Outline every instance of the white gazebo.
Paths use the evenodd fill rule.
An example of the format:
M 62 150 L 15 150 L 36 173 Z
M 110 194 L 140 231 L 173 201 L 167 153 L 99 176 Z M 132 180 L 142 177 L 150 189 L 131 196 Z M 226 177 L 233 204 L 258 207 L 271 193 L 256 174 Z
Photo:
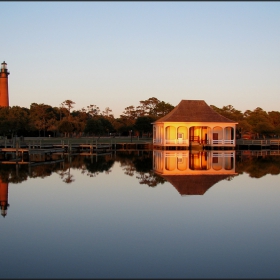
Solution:
M 171 112 L 153 123 L 153 145 L 156 147 L 185 147 L 185 148 L 197 146 L 212 147 L 225 147 L 234 148 L 236 144 L 236 126 L 237 122 L 231 120 L 217 113 L 203 100 L 182 100 Z

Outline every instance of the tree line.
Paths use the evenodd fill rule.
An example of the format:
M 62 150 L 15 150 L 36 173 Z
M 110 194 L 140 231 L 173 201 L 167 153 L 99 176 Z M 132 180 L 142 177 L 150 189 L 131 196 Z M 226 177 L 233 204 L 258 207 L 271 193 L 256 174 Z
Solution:
M 0 107 L 0 135 L 9 137 L 20 136 L 50 136 L 55 137 L 59 136 L 70 137 L 93 136 L 112 136 L 116 135 L 123 136 L 133 135 L 135 136 L 152 135 L 152 125 L 151 123 L 164 116 L 172 110 L 174 106 L 170 104 L 153 97 L 146 100 L 140 101 L 138 106 L 130 106 L 126 107 L 120 117 L 115 118 L 111 109 L 107 106 L 102 112 L 97 105 L 91 104 L 80 110 L 74 110 L 75 102 L 71 100 L 66 100 L 57 107 L 53 107 L 43 103 L 42 104 L 32 103 L 29 108 L 17 106 L 9 107 Z M 279 137 L 280 133 L 280 112 L 276 111 L 267 112 L 259 107 L 252 111 L 247 110 L 243 113 L 235 108 L 231 105 L 224 106 L 220 108 L 210 105 L 213 110 L 226 117 L 237 122 L 237 137 L 241 137 L 245 135 L 256 138 L 263 137 Z
M 243 114 L 240 110 L 235 109 L 232 105 L 223 106 L 221 109 L 213 105 L 209 105 L 212 109 L 225 117 L 234 121 L 238 122 L 237 129 L 237 137 L 240 138 L 256 138 L 260 138 L 264 137 L 271 138 L 275 137 L 279 138 L 280 134 L 280 111 L 271 111 L 267 112 L 261 108 L 258 107 L 252 111 L 247 109 Z
M 75 102 L 71 100 L 66 100 L 57 107 L 53 107 L 43 103 L 42 104 L 32 103 L 29 108 L 17 106 L 9 107 L 0 107 L 0 136 L 7 136 L 8 138 L 16 136 L 34 136 L 45 137 L 50 136 L 55 137 L 60 136 L 69 137 L 92 136 L 108 136 L 112 135 L 127 136 L 132 134 L 140 136 L 152 133 L 152 127 L 151 123 L 171 111 L 175 107 L 170 104 L 153 97 L 140 102 L 139 106 L 130 106 L 125 108 L 122 114 L 119 118 L 115 118 L 111 109 L 107 106 L 102 112 L 97 105 L 91 104 L 80 110 L 74 110 Z

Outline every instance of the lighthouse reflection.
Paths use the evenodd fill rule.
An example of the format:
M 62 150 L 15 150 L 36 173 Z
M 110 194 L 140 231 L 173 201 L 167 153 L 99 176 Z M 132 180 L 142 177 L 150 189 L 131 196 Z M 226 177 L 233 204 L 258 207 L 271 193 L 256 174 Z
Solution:
M 4 218 L 7 214 L 7 208 L 9 207 L 8 200 L 8 184 L 7 182 L 3 182 L 1 178 L 0 181 L 0 200 L 1 210 L 1 214 Z
M 162 177 L 173 185 L 181 195 L 202 195 L 212 186 L 222 180 L 230 179 L 237 174 L 235 171 L 235 151 L 171 151 L 153 150 L 153 169 L 155 173 Z

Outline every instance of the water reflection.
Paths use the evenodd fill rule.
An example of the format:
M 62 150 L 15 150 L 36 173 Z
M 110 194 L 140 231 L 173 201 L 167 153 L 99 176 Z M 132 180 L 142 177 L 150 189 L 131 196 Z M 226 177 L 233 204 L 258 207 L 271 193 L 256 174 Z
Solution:
M 278 261 L 280 257 L 278 241 L 280 232 L 279 215 L 279 175 L 253 180 L 249 177 L 259 178 L 269 174 L 280 174 L 280 157 L 266 154 L 241 153 L 236 151 L 234 156 L 206 153 L 186 153 L 174 150 L 175 156 L 166 152 L 146 151 L 140 152 L 117 152 L 109 155 L 87 156 L 63 156 L 60 160 L 33 165 L 23 164 L 15 164 L 0 165 L 0 202 L 5 219 L 0 217 L 1 227 L 1 249 L 5 254 L 1 261 L 0 270 L 3 278 L 139 278 L 279 278 L 280 273 Z M 175 186 L 184 194 L 193 194 L 187 198 L 180 195 Z M 174 180 L 174 184 L 167 182 L 165 178 Z M 184 183 L 175 181 L 185 177 Z M 161 173 L 156 172 L 155 167 L 159 169 Z M 225 179 L 216 183 L 225 175 Z
M 155 150 L 153 154 L 154 169 L 157 173 L 167 175 L 199 175 L 206 174 L 210 175 L 225 174 L 236 174 L 235 169 L 235 151 L 175 151 L 161 151 Z
M 150 186 L 155 186 L 165 181 L 160 180 L 156 175 L 195 175 L 193 174 L 202 175 L 202 174 L 213 175 L 221 174 L 228 175 L 235 175 L 245 173 L 254 178 L 260 178 L 268 174 L 276 175 L 280 173 L 280 156 L 261 153 L 257 154 L 251 151 L 184 151 L 156 151 L 126 152 L 120 152 L 96 156 L 82 156 L 80 155 L 66 156 L 47 162 L 32 164 L 6 164 L 0 164 L 0 177 L 3 182 L 20 183 L 31 178 L 44 178 L 54 173 L 59 174 L 61 179 L 68 184 L 76 180 L 70 170 L 80 170 L 82 174 L 91 177 L 95 177 L 102 173 L 108 174 L 112 171 L 113 165 L 118 162 L 126 176 L 138 176 L 141 184 L 146 184 Z M 152 180 L 148 177 L 156 176 L 156 180 Z
M 245 173 L 249 174 L 250 177 L 255 178 L 261 178 L 267 175 L 267 174 L 276 175 L 280 174 L 280 150 L 276 151 L 245 151 L 239 152 L 236 156 L 236 163 L 237 161 L 236 169 L 237 173 L 241 175 L 241 174 Z
M 203 195 L 208 189 L 221 180 L 231 180 L 233 176 L 237 174 L 235 171 L 235 151 L 159 151 L 155 150 L 153 154 L 154 171 L 174 186 L 181 195 Z
M 32 178 L 44 178 L 56 173 L 64 183 L 70 184 L 76 180 L 73 174 L 73 170 L 79 170 L 81 174 L 90 177 L 95 177 L 102 173 L 108 174 L 112 172 L 113 167 L 116 162 L 119 163 L 124 175 L 137 178 L 139 184 L 154 187 L 163 184 L 167 181 L 172 184 L 181 195 L 202 195 L 214 185 L 222 180 L 231 180 L 240 174 L 246 173 L 253 178 L 260 178 L 268 174 L 275 175 L 280 174 L 280 156 L 263 153 L 257 153 L 249 151 L 165 151 L 154 150 L 154 151 L 141 151 L 120 152 L 96 156 L 82 156 L 80 155 L 60 157 L 49 162 L 30 164 L 0 164 L 0 193 L 1 215 L 5 218 L 9 206 L 8 199 L 8 189 L 9 183 L 17 184 Z
M 8 200 L 8 183 L 6 182 L 2 182 L 1 178 L 0 181 L 0 198 L 1 210 L 1 214 L 4 218 L 7 214 L 7 208 L 9 207 Z

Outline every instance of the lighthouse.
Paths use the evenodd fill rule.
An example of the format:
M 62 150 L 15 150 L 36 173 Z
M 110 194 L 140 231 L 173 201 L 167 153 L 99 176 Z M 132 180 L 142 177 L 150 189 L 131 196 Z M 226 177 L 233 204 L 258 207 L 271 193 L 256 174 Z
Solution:
M 1 63 L 0 82 L 0 106 L 4 107 L 8 107 L 9 106 L 9 102 L 8 85 L 8 75 L 10 74 L 8 71 L 7 67 L 7 63 L 4 61 L 5 62 Z

